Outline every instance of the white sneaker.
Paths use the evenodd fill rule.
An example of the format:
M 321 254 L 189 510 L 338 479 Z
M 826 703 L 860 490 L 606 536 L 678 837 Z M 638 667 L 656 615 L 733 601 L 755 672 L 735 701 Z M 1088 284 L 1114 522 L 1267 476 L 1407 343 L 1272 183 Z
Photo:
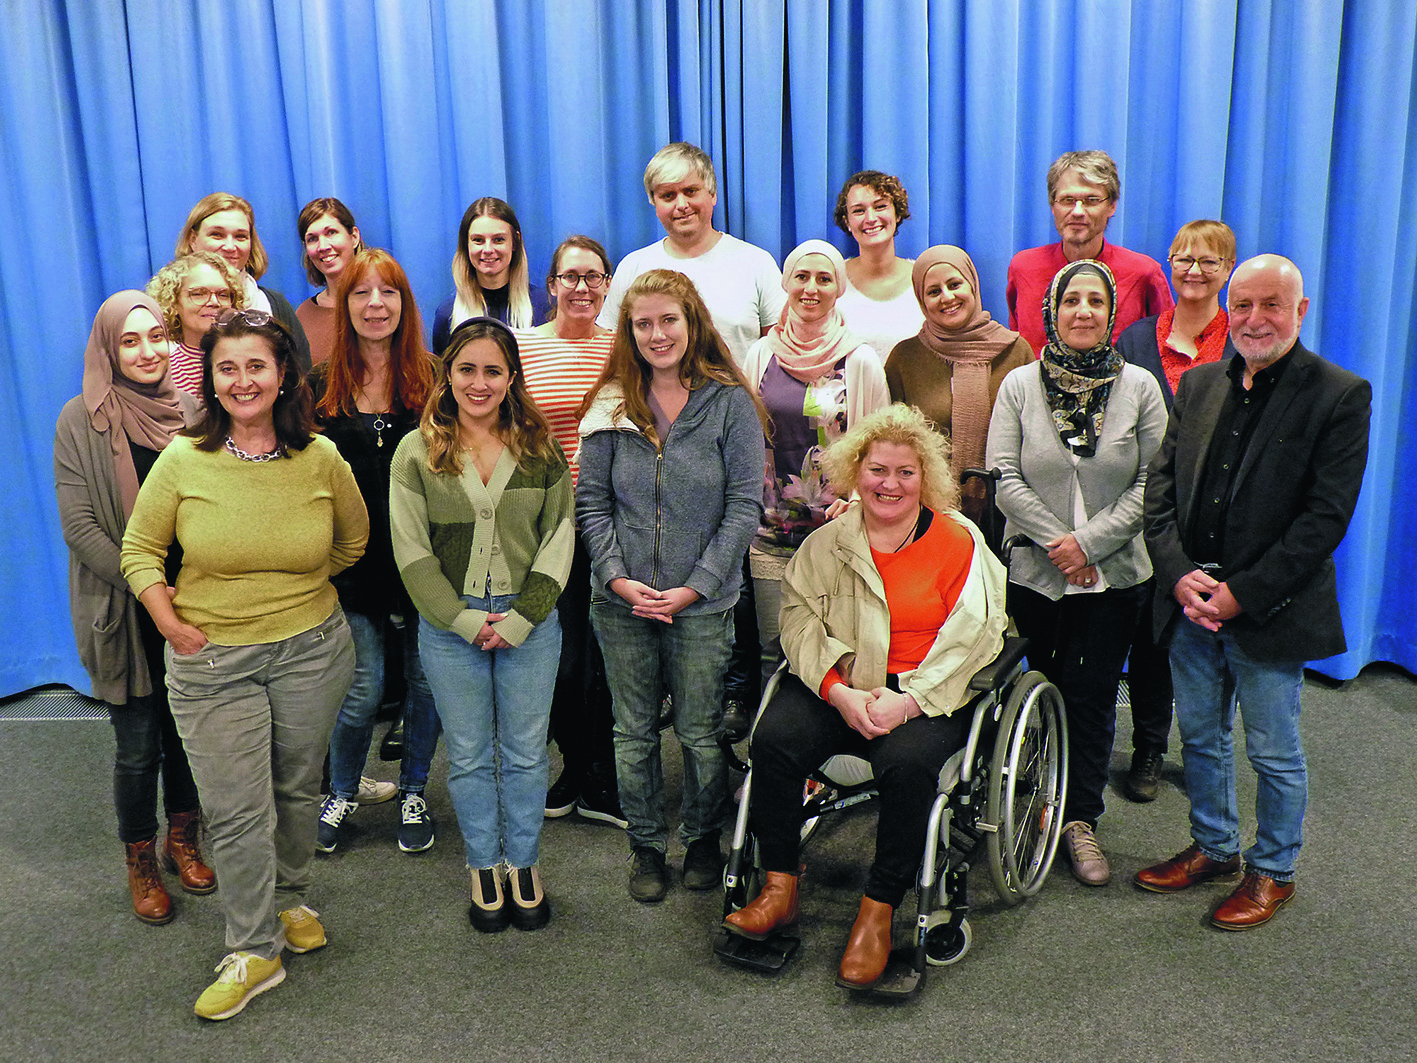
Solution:
M 366 776 L 361 776 L 356 801 L 362 805 L 383 803 L 392 800 L 397 791 L 396 783 L 376 780 Z
M 1080 882 L 1089 886 L 1104 886 L 1110 881 L 1111 871 L 1106 857 L 1097 842 L 1093 828 L 1083 821 L 1072 821 L 1064 826 L 1062 835 L 1074 877 Z

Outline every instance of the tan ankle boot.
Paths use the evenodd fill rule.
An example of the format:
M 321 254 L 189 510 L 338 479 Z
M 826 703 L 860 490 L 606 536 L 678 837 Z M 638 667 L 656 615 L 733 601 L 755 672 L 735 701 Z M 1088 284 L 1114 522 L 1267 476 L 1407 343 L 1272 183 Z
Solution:
M 167 871 L 178 875 L 182 889 L 190 894 L 203 895 L 214 892 L 217 886 L 215 872 L 204 863 L 200 847 L 200 810 L 169 815 L 169 826 L 162 853 L 162 864 Z
M 798 876 L 785 873 L 767 872 L 765 885 L 757 898 L 741 909 L 726 916 L 722 925 L 731 932 L 751 940 L 764 940 L 775 931 L 795 923 L 798 917 Z
M 175 918 L 171 900 L 163 884 L 157 863 L 155 849 L 155 837 L 142 842 L 126 844 L 126 853 L 129 883 L 135 917 L 142 921 L 154 925 L 166 924 Z
M 839 968 L 839 983 L 855 987 L 871 986 L 880 978 L 885 969 L 891 949 L 893 907 L 864 896 Z

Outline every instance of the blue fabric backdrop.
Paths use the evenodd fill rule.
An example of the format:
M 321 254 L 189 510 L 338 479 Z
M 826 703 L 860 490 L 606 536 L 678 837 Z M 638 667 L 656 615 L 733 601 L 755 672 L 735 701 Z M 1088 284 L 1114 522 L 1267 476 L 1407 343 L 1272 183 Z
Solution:
M 7 558 L 0 590 L 0 695 L 55 681 L 89 689 L 73 649 L 51 467 L 53 420 L 78 387 L 83 348 L 96 306 L 115 289 L 140 286 L 169 256 L 191 203 L 217 188 L 247 196 L 273 261 L 267 280 L 296 302 L 308 296 L 294 217 L 305 200 L 333 193 L 350 204 L 368 241 L 390 247 L 408 269 L 425 316 L 448 292 L 453 236 L 464 205 L 486 193 L 509 198 L 521 217 L 536 275 L 559 238 L 579 230 L 602 239 L 616 257 L 661 235 L 640 183 L 644 162 L 671 138 L 699 142 L 719 164 L 719 225 L 781 256 L 802 238 L 824 235 L 849 249 L 829 217 L 842 178 L 866 165 L 899 174 L 913 197 L 900 252 L 947 240 L 969 248 L 980 268 L 987 308 L 1002 316 L 1005 269 L 1013 250 L 1055 239 L 1043 189 L 1047 163 L 1070 147 L 1104 147 L 1119 161 L 1125 183 L 1110 239 L 1162 258 L 1179 223 L 1221 216 L 1238 232 L 1241 256 L 1278 250 L 1298 262 L 1313 300 L 1304 342 L 1374 382 L 1372 451 L 1357 517 L 1338 558 L 1350 651 L 1319 666 L 1340 679 L 1379 659 L 1417 670 L 1417 613 L 1408 600 L 1416 576 L 1417 384 L 1410 355 L 1417 337 L 1417 6 L 1382 0 L 1192 0 L 1180 5 L 1138 0 L 474 0 L 37 0 L 7 7 L 6 73 L 0 81 L 0 152 L 8 169 L 0 193 L 0 445 L 7 457 L 0 536 Z

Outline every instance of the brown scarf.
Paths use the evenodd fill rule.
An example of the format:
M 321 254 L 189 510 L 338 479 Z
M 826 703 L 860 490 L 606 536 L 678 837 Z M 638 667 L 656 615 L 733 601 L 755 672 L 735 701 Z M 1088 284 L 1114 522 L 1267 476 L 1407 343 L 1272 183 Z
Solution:
M 128 441 L 160 452 L 184 426 L 184 419 L 168 370 L 160 382 L 152 385 L 137 384 L 122 374 L 119 361 L 119 343 L 129 313 L 140 306 L 149 310 L 159 325 L 165 320 L 158 304 L 143 292 L 125 289 L 109 297 L 98 310 L 85 351 L 82 396 L 93 429 L 109 437 L 125 517 L 131 516 L 139 485 Z
M 993 320 L 980 304 L 980 286 L 976 268 L 970 257 L 963 249 L 953 245 L 938 245 L 928 249 L 916 260 L 912 272 L 912 283 L 917 300 L 924 312 L 923 292 L 929 270 L 940 265 L 950 265 L 959 272 L 972 287 L 976 304 L 975 312 L 961 329 L 948 330 L 932 323 L 927 313 L 918 337 L 922 344 L 952 366 L 951 396 L 951 464 L 957 475 L 967 468 L 983 467 L 991 409 L 989 385 L 991 361 L 1015 342 L 1019 336 Z

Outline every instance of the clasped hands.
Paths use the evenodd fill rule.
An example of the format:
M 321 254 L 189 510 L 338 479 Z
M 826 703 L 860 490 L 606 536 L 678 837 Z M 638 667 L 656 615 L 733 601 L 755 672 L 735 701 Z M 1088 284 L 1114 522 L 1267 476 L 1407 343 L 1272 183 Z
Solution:
M 638 581 L 620 576 L 609 583 L 609 588 L 632 606 L 632 615 L 672 624 L 674 615 L 699 599 L 700 595 L 691 588 L 682 586 L 660 591 Z
M 1045 543 L 1050 560 L 1065 576 L 1069 585 L 1088 587 L 1095 586 L 1098 576 L 1095 565 L 1089 564 L 1085 555 L 1072 533 L 1068 533 Z
M 911 717 L 920 713 L 918 705 L 910 694 L 893 691 L 883 686 L 869 691 L 859 690 L 839 682 L 828 691 L 829 700 L 849 726 L 868 740 L 887 734 Z
M 1226 582 L 1218 581 L 1200 569 L 1195 569 L 1178 580 L 1173 589 L 1173 594 L 1188 619 L 1211 632 L 1218 632 L 1223 622 L 1243 612 L 1242 608 L 1231 592 Z

